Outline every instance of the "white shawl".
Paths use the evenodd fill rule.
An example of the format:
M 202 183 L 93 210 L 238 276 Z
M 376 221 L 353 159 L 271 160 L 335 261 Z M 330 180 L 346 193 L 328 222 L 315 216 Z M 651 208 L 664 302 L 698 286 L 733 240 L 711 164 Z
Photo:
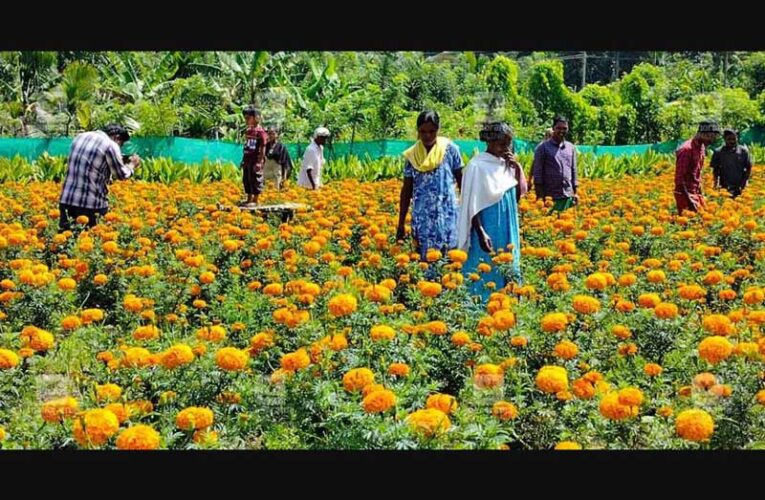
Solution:
M 506 191 L 518 185 L 512 170 L 507 168 L 504 159 L 495 156 L 487 152 L 482 152 L 470 160 L 463 173 L 462 186 L 460 201 L 460 213 L 458 223 L 458 248 L 467 252 L 470 245 L 472 220 L 474 216 L 502 199 Z

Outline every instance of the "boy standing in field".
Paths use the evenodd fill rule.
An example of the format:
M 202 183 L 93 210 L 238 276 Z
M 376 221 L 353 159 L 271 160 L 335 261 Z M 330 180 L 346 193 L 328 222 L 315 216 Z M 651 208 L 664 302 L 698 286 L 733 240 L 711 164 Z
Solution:
M 257 206 L 259 196 L 263 188 L 263 171 L 265 159 L 265 151 L 267 140 L 266 130 L 260 126 L 261 115 L 260 111 L 249 105 L 243 112 L 247 126 L 245 133 L 245 137 L 241 167 L 243 171 L 243 180 L 244 190 L 248 197 L 239 206 Z

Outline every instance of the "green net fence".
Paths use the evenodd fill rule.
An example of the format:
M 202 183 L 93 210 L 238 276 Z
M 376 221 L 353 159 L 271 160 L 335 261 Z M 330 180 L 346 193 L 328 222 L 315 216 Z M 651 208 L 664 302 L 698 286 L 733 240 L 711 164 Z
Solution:
M 238 163 L 241 159 L 242 147 L 239 143 L 177 137 L 137 137 L 131 139 L 123 148 L 123 154 L 138 154 L 145 158 L 170 158 L 178 162 L 193 164 L 201 163 L 205 161 Z M 0 157 L 12 157 L 19 156 L 32 161 L 47 152 L 50 156 L 67 156 L 73 138 L 63 137 L 54 138 L 0 138 Z M 350 156 L 372 160 L 388 156 L 399 156 L 413 142 L 404 140 L 377 140 L 377 141 L 329 143 L 325 148 L 325 154 L 329 160 Z M 638 155 L 651 151 L 659 153 L 672 153 L 682 141 L 669 141 L 660 143 L 613 146 L 597 145 L 576 145 L 579 153 L 590 153 L 596 156 L 609 155 L 616 157 Z M 741 132 L 740 137 L 742 144 L 765 145 L 765 128 L 752 128 Z M 464 154 L 470 155 L 484 149 L 485 145 L 478 140 L 454 140 Z M 538 143 L 517 139 L 514 142 L 515 151 L 521 153 L 533 151 Z M 308 143 L 287 143 L 290 154 L 293 158 L 301 158 Z

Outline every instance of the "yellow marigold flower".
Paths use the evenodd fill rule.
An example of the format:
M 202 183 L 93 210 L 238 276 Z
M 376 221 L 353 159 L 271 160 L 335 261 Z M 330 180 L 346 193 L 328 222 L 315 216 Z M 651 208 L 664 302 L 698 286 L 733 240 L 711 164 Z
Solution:
M 118 385 L 109 383 L 110 384 L 98 385 L 96 387 L 96 392 L 98 402 L 107 401 L 113 401 L 118 400 L 122 393 L 122 389 Z
M 765 299 L 765 293 L 762 289 L 756 288 L 752 288 L 745 292 L 743 297 L 744 301 L 747 305 L 754 305 L 762 303 Z
M 635 406 L 626 405 L 620 402 L 620 396 L 618 392 L 609 392 L 601 400 L 599 407 L 600 414 L 611 420 L 622 420 L 636 416 L 638 412 L 638 408 Z
M 251 338 L 250 343 L 251 352 L 257 353 L 267 348 L 272 347 L 275 343 L 273 334 L 269 332 L 260 332 Z
M 470 338 L 468 334 L 464 332 L 457 332 L 452 335 L 451 339 L 452 343 L 458 346 L 463 346 L 470 342 Z
M 683 410 L 677 417 L 675 425 L 677 434 L 682 438 L 690 441 L 699 442 L 708 441 L 714 432 L 714 422 L 711 416 L 706 411 L 698 409 Z
M 628 343 L 619 346 L 617 350 L 618 354 L 622 356 L 631 356 L 636 354 L 638 350 L 637 346 L 633 343 Z
M 137 340 L 150 340 L 159 339 L 161 332 L 157 327 L 153 325 L 146 325 L 138 327 L 133 334 L 133 338 Z
M 500 310 L 493 314 L 492 317 L 494 321 L 493 326 L 496 329 L 502 331 L 506 331 L 515 326 L 516 322 L 515 315 L 511 311 L 505 310 Z
M 735 327 L 727 316 L 718 314 L 714 314 L 703 317 L 702 325 L 705 330 L 714 335 L 725 336 L 733 334 L 735 331 Z
M 582 314 L 592 314 L 598 312 L 600 308 L 600 302 L 596 298 L 584 295 L 576 295 L 573 300 L 573 306 L 576 311 Z
M 705 360 L 712 364 L 716 364 L 728 358 L 733 353 L 733 346 L 725 337 L 717 336 L 711 336 L 702 340 L 698 347 L 699 356 Z
M 680 297 L 686 300 L 698 300 L 706 297 L 706 290 L 698 285 L 686 285 L 679 288 L 679 293 Z
M 70 278 L 63 278 L 58 281 L 58 288 L 63 291 L 72 291 L 77 287 L 77 283 L 74 279 Z
M 641 307 L 648 308 L 652 309 L 662 302 L 658 294 L 654 293 L 643 293 L 638 298 L 638 302 Z
M 282 370 L 293 372 L 308 367 L 311 362 L 310 358 L 306 349 L 301 348 L 294 352 L 283 355 L 280 362 Z
M 216 352 L 215 357 L 216 365 L 220 368 L 226 371 L 241 371 L 247 368 L 250 357 L 247 351 L 231 347 L 224 347 Z
M 80 327 L 82 323 L 79 317 L 75 316 L 67 316 L 61 320 L 61 327 L 65 330 L 74 330 Z
M 565 330 L 567 326 L 568 322 L 567 316 L 563 313 L 549 313 L 544 316 L 541 321 L 542 329 L 546 332 L 557 332 Z
M 357 310 L 357 302 L 356 298 L 348 294 L 340 294 L 329 300 L 328 307 L 329 311 L 332 316 L 337 317 L 345 316 L 351 314 Z
M 20 337 L 23 347 L 32 349 L 36 352 L 45 352 L 52 348 L 55 344 L 55 339 L 51 333 L 33 326 L 26 326 L 22 331 Z
M 200 340 L 204 340 L 214 342 L 219 342 L 225 339 L 227 334 L 225 328 L 219 325 L 215 325 L 208 327 L 203 327 L 197 330 L 196 337 Z
M 389 326 L 385 325 L 377 325 L 372 327 L 370 334 L 372 339 L 376 341 L 383 340 L 391 340 L 395 338 L 396 334 L 395 330 Z
M 365 290 L 365 298 L 373 302 L 380 303 L 384 303 L 389 301 L 391 296 L 391 289 L 382 285 L 374 285 Z
M 578 353 L 578 347 L 573 342 L 566 340 L 560 342 L 555 346 L 554 351 L 555 356 L 562 359 L 567 360 L 574 358 Z
M 448 329 L 447 325 L 442 321 L 432 321 L 422 325 L 423 329 L 434 335 L 443 335 L 447 333 Z
M 402 363 L 391 363 L 388 369 L 388 373 L 393 376 L 406 377 L 410 374 L 410 368 L 408 364 Z
M 725 289 L 727 290 L 722 290 L 718 292 L 718 297 L 722 300 L 733 300 L 736 298 L 737 294 L 734 290 L 730 289 Z
M 673 319 L 677 317 L 679 313 L 678 307 L 675 304 L 664 302 L 657 304 L 654 309 L 654 313 L 657 318 L 662 319 Z
M 562 441 L 555 445 L 555 450 L 581 450 L 583 446 L 573 441 Z
M 215 274 L 211 272 L 207 271 L 200 274 L 199 281 L 203 284 L 210 284 L 214 282 L 215 280 Z
M 442 289 L 442 284 L 438 283 L 426 281 L 421 281 L 417 283 L 418 290 L 425 296 L 428 297 L 436 297 L 441 293 Z
M 621 325 L 615 325 L 611 327 L 611 331 L 618 339 L 624 340 L 632 336 L 631 332 L 627 326 Z
M 154 450 L 159 448 L 160 444 L 160 434 L 150 426 L 142 424 L 137 424 L 122 431 L 118 436 L 116 442 L 117 448 L 121 450 Z
M 60 422 L 65 419 L 71 418 L 77 413 L 79 406 L 77 400 L 72 397 L 64 397 L 45 402 L 41 408 L 41 414 L 42 418 L 45 422 L 52 423 Z
M 707 273 L 702 281 L 706 285 L 714 285 L 719 283 L 724 280 L 724 275 L 721 271 L 715 270 Z
M 652 377 L 658 376 L 662 373 L 663 369 L 660 365 L 653 363 L 647 363 L 644 367 L 644 372 L 647 376 Z
M 476 367 L 474 374 L 474 382 L 475 386 L 482 389 L 498 387 L 502 385 L 504 381 L 503 372 L 502 368 L 500 366 L 493 364 L 483 364 Z
M 758 391 L 756 395 L 756 400 L 758 404 L 765 406 L 765 389 Z
M 124 351 L 121 363 L 127 367 L 141 367 L 148 366 L 151 362 L 151 354 L 147 349 L 139 347 L 131 347 Z
M 436 435 L 449 429 L 451 425 L 448 415 L 436 409 L 425 409 L 423 410 L 418 410 L 409 415 L 406 419 L 412 429 L 416 432 L 423 434 L 428 437 Z
M 442 258 L 442 254 L 439 250 L 433 249 L 429 249 L 426 253 L 426 260 L 429 262 L 435 262 L 441 259 Z
M 183 365 L 191 363 L 194 359 L 194 354 L 190 346 L 186 344 L 176 344 L 169 348 L 160 355 L 160 364 L 167 369 L 173 369 Z
M 570 287 L 566 274 L 555 272 L 548 276 L 546 283 L 552 290 L 557 291 L 567 291 Z
M 456 400 L 453 396 L 445 394 L 432 394 L 427 399 L 426 404 L 426 408 L 431 409 L 437 409 L 447 414 L 452 414 L 457 410 L 458 404 Z
M 385 389 L 377 390 L 370 393 L 365 396 L 362 402 L 362 405 L 366 413 L 382 413 L 389 410 L 391 408 L 396 404 L 396 396 L 392 391 Z
M 104 320 L 104 311 L 100 309 L 93 308 L 91 309 L 86 309 L 81 312 L 80 318 L 83 324 L 87 325 Z
M 213 411 L 205 407 L 189 407 L 180 411 L 176 417 L 176 425 L 179 429 L 189 431 L 203 429 L 211 426 L 214 421 Z
M 628 388 L 621 389 L 618 393 L 618 399 L 619 403 L 628 406 L 638 406 L 642 405 L 644 398 L 643 394 L 638 388 L 632 387 L 626 387 Z
M 652 270 L 647 273 L 647 280 L 651 283 L 661 283 L 666 280 L 666 276 L 664 272 L 660 270 Z
M 82 447 L 100 446 L 106 443 L 119 430 L 119 422 L 115 414 L 109 410 L 101 409 L 92 409 L 85 411 L 83 415 L 74 419 L 73 432 L 76 440 Z
M 709 392 L 719 397 L 729 397 L 732 393 L 732 387 L 727 384 L 716 384 L 709 389 Z
M 367 385 L 374 383 L 374 374 L 369 368 L 355 368 L 346 373 L 343 377 L 343 386 L 347 392 L 356 392 L 361 390 Z
M 606 289 L 608 285 L 608 281 L 605 275 L 601 273 L 595 273 L 588 276 L 585 281 L 585 285 L 587 289 L 601 291 Z
M 524 336 L 515 336 L 511 337 L 510 342 L 511 346 L 516 347 L 522 348 L 527 346 L 528 344 L 528 338 Z
M 548 365 L 541 368 L 537 374 L 535 379 L 537 388 L 544 392 L 552 394 L 562 391 L 568 390 L 568 376 L 565 368 L 558 366 L 552 366 Z
M 623 287 L 627 287 L 632 285 L 636 283 L 637 281 L 637 276 L 631 273 L 629 273 L 620 277 L 618 281 L 619 285 Z
M 492 407 L 492 415 L 501 420 L 505 421 L 515 419 L 518 415 L 518 409 L 513 403 L 505 401 L 497 401 Z
M 665 418 L 669 418 L 673 413 L 673 409 L 669 406 L 663 406 L 657 409 L 657 414 Z
M 467 261 L 467 253 L 462 250 L 454 249 L 456 250 L 451 250 L 447 253 L 448 257 L 452 262 L 463 263 Z
M 578 378 L 573 381 L 572 385 L 572 389 L 575 396 L 581 399 L 592 399 L 595 395 L 595 388 L 593 384 L 589 381 L 584 378 Z

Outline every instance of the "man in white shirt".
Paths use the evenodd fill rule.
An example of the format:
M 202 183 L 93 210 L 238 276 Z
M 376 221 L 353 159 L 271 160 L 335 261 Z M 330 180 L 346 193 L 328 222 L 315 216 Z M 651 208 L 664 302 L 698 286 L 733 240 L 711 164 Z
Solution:
M 312 142 L 305 151 L 297 184 L 302 187 L 315 190 L 322 186 L 321 175 L 322 168 L 324 164 L 323 147 L 330 134 L 329 130 L 323 127 L 319 127 L 314 132 Z

